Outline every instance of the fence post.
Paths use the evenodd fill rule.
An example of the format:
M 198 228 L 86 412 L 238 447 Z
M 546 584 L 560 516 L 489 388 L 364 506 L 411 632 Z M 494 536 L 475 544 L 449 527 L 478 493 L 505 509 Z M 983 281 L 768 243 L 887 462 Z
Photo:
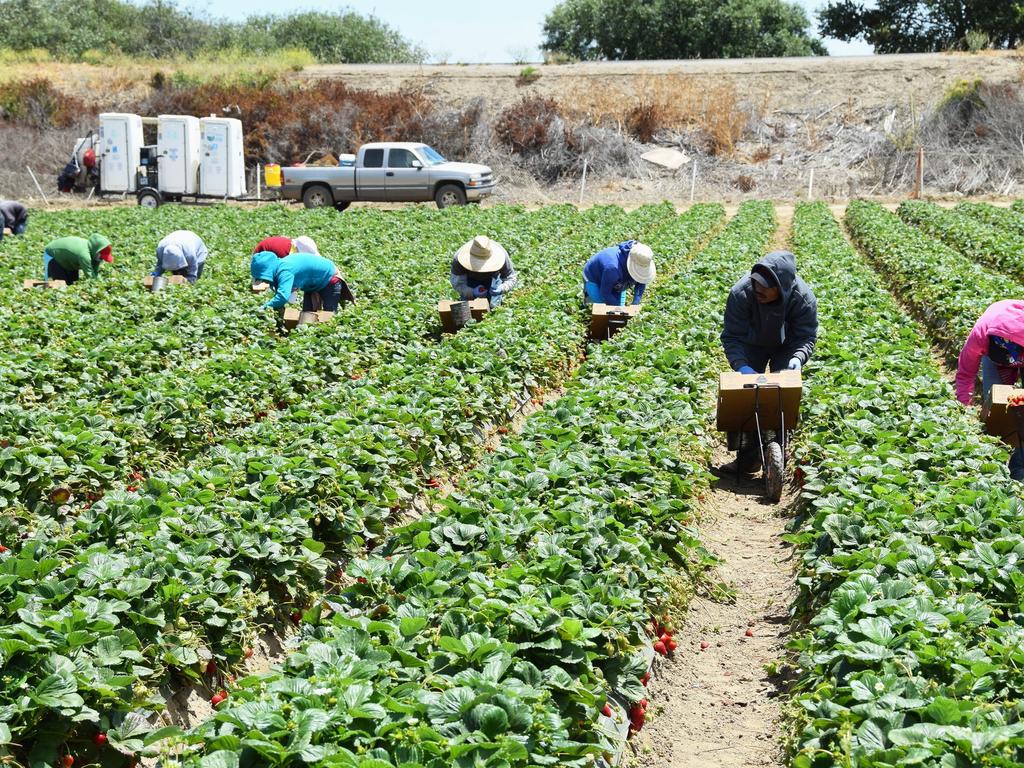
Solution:
M 695 157 L 692 161 L 691 185 L 690 194 L 690 202 L 693 203 L 695 198 L 695 190 L 697 174 L 697 161 Z
M 808 201 L 813 200 L 814 175 L 815 171 L 814 167 L 810 167 L 807 197 Z
M 30 167 L 26 165 L 26 169 L 30 175 L 39 193 L 42 197 L 47 207 L 48 207 L 50 203 L 37 179 L 35 175 Z
M 911 197 L 918 200 L 922 195 L 923 189 L 924 163 L 924 147 L 919 147 L 917 151 L 916 160 L 915 182 L 913 191 Z
M 582 207 L 583 203 L 588 167 L 588 159 L 585 157 L 582 175 L 578 207 Z
M 261 175 L 261 164 L 258 163 L 256 167 L 256 175 L 257 197 L 257 202 L 261 201 L 262 178 Z

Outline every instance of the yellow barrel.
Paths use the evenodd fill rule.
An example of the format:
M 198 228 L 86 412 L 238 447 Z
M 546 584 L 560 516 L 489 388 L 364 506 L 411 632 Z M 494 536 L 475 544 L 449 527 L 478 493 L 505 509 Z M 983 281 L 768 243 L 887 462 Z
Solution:
M 267 187 L 278 187 L 282 186 L 282 179 L 281 168 L 279 164 L 267 164 L 264 169 L 265 173 L 265 182 Z

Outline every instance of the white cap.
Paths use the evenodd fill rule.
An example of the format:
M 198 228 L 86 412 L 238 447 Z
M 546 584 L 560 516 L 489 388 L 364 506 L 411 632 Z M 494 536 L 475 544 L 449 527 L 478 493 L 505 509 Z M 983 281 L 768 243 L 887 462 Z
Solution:
M 627 270 L 632 278 L 638 283 L 646 285 L 652 282 L 656 276 L 656 269 L 652 249 L 647 245 L 637 242 L 630 249 L 627 261 Z

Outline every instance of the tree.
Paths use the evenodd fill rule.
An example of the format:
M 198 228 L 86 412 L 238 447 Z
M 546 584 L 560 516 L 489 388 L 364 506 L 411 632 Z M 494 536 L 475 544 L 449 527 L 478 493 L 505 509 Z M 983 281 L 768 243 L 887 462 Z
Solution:
M 821 41 L 808 33 L 809 21 L 800 5 L 782 0 L 563 0 L 545 19 L 543 49 L 583 60 L 608 59 L 616 60 L 718 58 L 823 55 L 827 53 Z
M 880 53 L 924 52 L 940 51 L 967 47 L 969 34 L 986 36 L 990 46 L 996 48 L 1013 48 L 1024 43 L 1024 4 L 1013 0 L 877 0 L 871 7 L 855 0 L 832 0 L 820 13 L 819 31 L 824 35 L 842 40 L 864 39 Z

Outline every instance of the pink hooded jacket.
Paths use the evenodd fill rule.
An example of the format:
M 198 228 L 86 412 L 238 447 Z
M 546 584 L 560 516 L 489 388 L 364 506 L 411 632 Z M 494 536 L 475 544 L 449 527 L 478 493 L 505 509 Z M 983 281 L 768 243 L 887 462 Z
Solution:
M 970 404 L 982 358 L 988 354 L 989 335 L 995 335 L 1005 338 L 1024 347 L 1024 300 L 1002 300 L 989 306 L 975 324 L 965 343 L 959 356 L 957 373 L 955 382 L 957 399 L 964 404 Z M 1012 368 L 1000 366 L 1000 374 L 1015 372 Z

